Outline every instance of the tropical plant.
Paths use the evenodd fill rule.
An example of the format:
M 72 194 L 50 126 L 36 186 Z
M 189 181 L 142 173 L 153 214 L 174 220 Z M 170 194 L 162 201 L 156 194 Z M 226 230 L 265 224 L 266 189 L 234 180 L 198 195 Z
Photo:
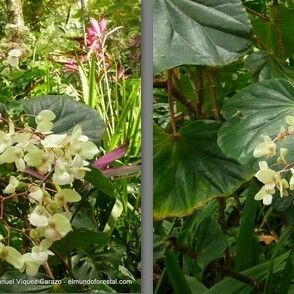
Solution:
M 153 0 L 154 50 L 154 182 L 154 257 L 155 293 L 270 293 L 291 293 L 293 274 L 293 182 L 291 175 L 293 158 L 292 118 L 293 114 L 293 5 L 291 1 L 229 1 Z
M 0 292 L 140 292 L 141 257 L 140 230 L 140 129 L 140 86 L 138 46 L 132 42 L 139 37 L 139 14 L 130 13 L 127 1 L 119 8 L 112 3 L 101 5 L 95 1 L 35 1 L 19 0 L 0 3 L 0 111 L 1 115 L 0 130 L 0 199 L 0 251 L 1 279 Z M 135 0 L 134 9 L 139 12 L 139 4 Z M 21 282 L 12 285 L 8 282 L 14 279 Z M 128 24 L 128 17 L 133 20 L 133 25 Z M 124 12 L 124 18 L 119 17 Z

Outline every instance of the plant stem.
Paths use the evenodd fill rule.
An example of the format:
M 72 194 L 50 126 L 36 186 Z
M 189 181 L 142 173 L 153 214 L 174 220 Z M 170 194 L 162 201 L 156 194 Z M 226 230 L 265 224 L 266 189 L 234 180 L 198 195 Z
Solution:
M 65 267 L 67 271 L 69 276 L 73 279 L 77 279 L 76 278 L 73 273 L 71 268 L 70 268 L 68 264 L 58 252 L 52 247 L 50 249 L 54 254 L 61 262 Z
M 255 289 L 263 289 L 263 285 L 255 280 L 238 272 L 236 272 L 231 269 L 227 267 L 225 267 L 218 265 L 213 266 L 214 270 L 222 273 L 226 276 L 229 276 L 244 283 L 249 285 Z
M 222 234 L 226 234 L 226 225 L 225 216 L 226 202 L 226 198 L 224 197 L 220 197 L 218 198 L 217 199 L 219 204 L 218 217 L 218 222 L 220 226 L 221 230 L 224 233 Z
M 265 21 L 270 22 L 270 18 L 267 16 L 263 14 L 259 13 L 256 11 L 248 7 L 246 7 L 246 11 L 251 14 L 256 16 Z
M 197 94 L 196 113 L 197 118 L 200 119 L 204 118 L 203 106 L 204 100 L 204 81 L 203 68 L 199 66 L 198 68 L 197 66 L 197 75 L 195 83 L 195 86 Z
M 43 266 L 45 270 L 49 277 L 53 280 L 55 280 L 54 276 L 53 275 L 49 265 L 47 261 Z
M 174 70 L 170 69 L 168 71 L 168 78 L 167 85 L 168 95 L 169 109 L 171 117 L 171 122 L 173 134 L 175 136 L 177 135 L 176 122 L 174 110 L 174 106 L 173 93 L 172 89 L 173 87 L 172 76 L 173 78 L 173 71 Z
M 284 54 L 284 46 L 282 38 L 282 34 L 280 25 L 280 21 L 278 13 L 278 7 L 279 5 L 278 0 L 273 0 L 271 8 L 271 14 L 272 20 L 274 23 L 276 30 L 277 38 L 278 54 L 281 58 Z
M 187 109 L 191 114 L 191 115 L 195 116 L 195 110 L 192 101 L 188 99 L 185 95 L 174 86 L 173 85 L 172 90 L 173 97 L 177 99 L 181 104 L 187 108 Z M 158 88 L 167 89 L 167 84 L 168 84 L 166 80 L 155 79 L 153 82 L 153 86 L 154 88 Z
M 219 112 L 217 106 L 217 94 L 215 80 L 215 75 L 213 69 L 207 69 L 207 71 L 206 71 L 209 83 L 210 93 L 212 107 L 212 111 L 215 120 L 220 120 L 220 117 Z

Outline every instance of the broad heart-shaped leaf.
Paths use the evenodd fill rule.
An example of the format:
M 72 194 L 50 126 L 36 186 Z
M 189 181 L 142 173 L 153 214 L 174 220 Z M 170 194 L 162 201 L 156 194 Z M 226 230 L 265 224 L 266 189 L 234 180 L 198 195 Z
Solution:
M 60 95 L 47 95 L 45 96 L 41 96 L 27 100 L 23 102 L 25 111 L 27 114 L 34 115 L 38 115 L 38 113 L 45 109 L 49 109 L 53 111 L 57 118 L 54 120 L 54 124 L 53 133 L 69 133 L 77 123 L 82 126 L 83 134 L 88 136 L 94 143 L 99 144 L 104 131 L 105 125 L 99 115 L 95 110 L 80 102 L 75 101 L 74 99 L 68 96 Z
M 251 24 L 244 8 L 240 0 L 199 0 L 195 1 L 189 0 L 153 0 L 153 17 L 154 47 L 153 51 L 154 75 L 162 70 L 185 64 L 190 64 L 214 66 L 219 66 L 231 63 L 240 57 L 251 45 L 250 37 L 251 29 Z
M 253 156 L 253 151 L 256 146 L 263 141 L 262 135 L 266 135 L 273 138 L 279 133 L 281 126 L 285 125 L 285 119 L 287 115 L 294 115 L 294 89 L 292 84 L 286 80 L 278 79 L 270 79 L 270 80 L 259 82 L 246 87 L 226 102 L 223 108 L 223 115 L 227 121 L 221 128 L 219 132 L 218 144 L 225 154 L 236 159 L 241 163 L 247 163 Z M 289 156 L 293 149 L 292 147 L 289 151 Z
M 289 66 L 282 61 L 275 58 L 275 56 L 268 52 L 260 51 L 261 52 L 256 52 L 252 54 L 247 58 L 245 62 L 245 66 L 255 79 L 260 81 L 265 80 L 272 78 L 283 78 L 293 82 L 294 80 L 294 68 Z
M 177 137 L 171 135 L 158 128 L 155 128 L 154 135 L 154 170 L 153 174 L 154 194 L 154 219 L 161 219 L 173 216 L 178 217 L 189 215 L 196 209 L 202 206 L 210 200 L 220 196 L 230 196 L 240 185 L 249 180 L 252 175 L 251 171 L 247 168 L 237 163 L 223 154 L 217 145 L 217 134 L 221 123 L 213 121 L 195 121 L 182 128 Z

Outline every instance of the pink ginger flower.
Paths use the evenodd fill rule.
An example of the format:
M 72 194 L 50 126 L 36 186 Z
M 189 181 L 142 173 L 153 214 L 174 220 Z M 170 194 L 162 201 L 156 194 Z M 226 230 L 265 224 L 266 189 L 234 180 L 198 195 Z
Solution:
M 74 59 L 70 59 L 64 62 L 65 71 L 71 73 L 75 73 L 79 71 L 77 63 Z
M 106 19 L 102 18 L 99 22 L 93 18 L 90 18 L 90 24 L 88 28 L 87 29 L 87 46 L 96 51 L 99 51 L 101 48 L 101 44 L 106 31 L 107 23 Z

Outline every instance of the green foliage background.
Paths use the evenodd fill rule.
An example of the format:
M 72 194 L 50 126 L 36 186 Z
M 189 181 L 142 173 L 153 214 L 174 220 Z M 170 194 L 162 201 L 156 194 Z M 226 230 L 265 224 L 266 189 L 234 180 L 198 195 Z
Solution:
M 154 72 L 154 180 L 154 289 L 155 293 L 230 293 L 292 293 L 293 267 L 293 194 L 283 198 L 276 197 L 271 207 L 264 206 L 253 198 L 262 185 L 253 177 L 259 167 L 252 154 L 254 149 L 262 140 L 261 134 L 274 137 L 285 123 L 285 115 L 293 115 L 294 90 L 293 85 L 293 45 L 294 10 L 292 1 L 273 1 L 239 0 L 229 1 L 153 0 L 154 50 L 153 60 Z M 285 146 L 289 149 L 288 160 L 293 161 L 293 139 Z

